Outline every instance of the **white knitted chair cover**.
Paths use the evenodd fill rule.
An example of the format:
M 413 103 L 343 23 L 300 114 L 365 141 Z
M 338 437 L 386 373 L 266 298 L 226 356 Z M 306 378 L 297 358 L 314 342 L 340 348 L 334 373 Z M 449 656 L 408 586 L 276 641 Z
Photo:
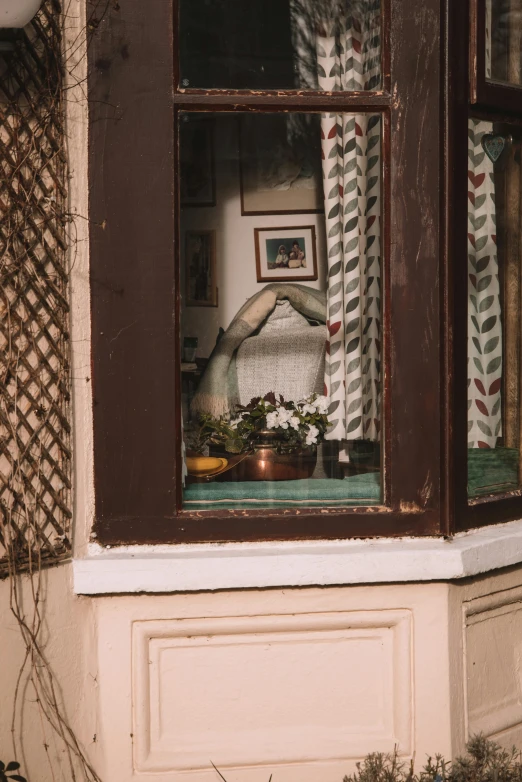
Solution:
M 262 396 L 271 391 L 287 400 L 299 401 L 314 392 L 323 394 L 325 352 L 327 336 L 326 325 L 311 326 L 303 315 L 296 311 L 288 301 L 284 300 L 278 303 L 256 335 L 244 340 L 237 353 L 237 369 L 240 403 L 246 405 L 253 397 Z

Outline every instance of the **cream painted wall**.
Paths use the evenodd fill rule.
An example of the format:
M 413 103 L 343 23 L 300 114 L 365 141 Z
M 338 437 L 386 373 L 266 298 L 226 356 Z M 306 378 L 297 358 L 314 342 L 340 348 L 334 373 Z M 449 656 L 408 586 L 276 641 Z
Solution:
M 98 656 L 95 611 L 96 603 L 90 599 L 75 597 L 72 588 L 72 565 L 66 564 L 43 572 L 40 585 L 41 597 L 39 608 L 43 621 L 42 631 L 39 641 L 56 679 L 57 691 L 67 720 L 74 728 L 81 743 L 93 763 L 101 765 L 102 747 L 97 709 L 99 704 L 98 679 Z M 22 752 L 17 758 L 30 782 L 71 782 L 64 744 L 58 739 L 40 713 L 35 700 L 35 692 L 30 680 L 29 667 L 25 665 L 20 684 L 22 708 L 16 712 L 15 733 L 17 747 L 22 746 Z M 11 725 L 15 687 L 25 655 L 25 646 L 18 626 L 10 609 L 10 581 L 1 581 L 0 586 L 1 669 L 0 680 L 0 758 L 5 762 L 14 759 L 12 746 Z M 31 622 L 33 611 L 30 582 L 27 576 L 20 578 L 25 616 Z M 43 745 L 48 745 L 47 753 Z M 75 764 L 77 774 L 79 765 Z
M 323 214 L 241 216 L 239 169 L 237 160 L 238 138 L 238 117 L 228 116 L 216 122 L 215 146 L 216 150 L 216 206 L 211 208 L 187 208 L 183 210 L 182 219 L 183 233 L 181 239 L 182 259 L 184 255 L 186 230 L 203 229 L 214 229 L 217 233 L 216 251 L 218 276 L 219 304 L 218 308 L 196 307 L 182 308 L 182 336 L 199 336 L 198 356 L 207 357 L 214 346 L 219 327 L 226 328 L 245 301 L 263 287 L 264 283 L 257 283 L 255 257 L 254 228 L 273 227 L 289 227 L 313 224 L 316 228 L 319 277 L 317 281 L 303 283 L 312 287 L 325 289 L 326 271 L 326 241 Z
M 522 746 L 522 682 L 520 677 L 522 638 L 522 567 L 456 583 L 384 584 L 324 588 L 255 590 L 189 594 L 73 597 L 70 564 L 43 573 L 44 650 L 56 675 L 67 717 L 102 779 L 123 782 L 215 782 L 211 760 L 221 768 L 229 782 L 266 782 L 271 772 L 279 782 L 339 782 L 367 751 L 392 751 L 396 744 L 404 761 L 414 756 L 417 766 L 436 751 L 450 757 L 462 751 L 467 736 L 480 731 L 504 744 Z M 39 717 L 30 684 L 23 677 L 24 708 L 16 730 L 24 745 L 23 764 L 30 780 L 69 782 L 62 749 Z M 0 583 L 0 619 L 4 635 L 0 697 L 0 757 L 10 756 L 12 700 L 24 647 L 9 608 L 9 581 Z M 26 611 L 30 606 L 28 578 L 23 577 Z M 54 777 L 45 756 L 44 743 L 49 745 Z

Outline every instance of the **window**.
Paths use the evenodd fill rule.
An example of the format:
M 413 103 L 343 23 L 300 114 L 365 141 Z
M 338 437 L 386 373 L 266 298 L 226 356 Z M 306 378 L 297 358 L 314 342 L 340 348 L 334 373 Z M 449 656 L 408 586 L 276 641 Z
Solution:
M 471 102 L 491 108 L 502 109 L 509 112 L 520 109 L 520 87 L 522 83 L 522 50 L 521 11 L 518 0 L 471 0 L 472 23 L 471 36 L 470 66 Z
M 183 509 L 369 505 L 380 504 L 381 362 L 381 118 L 379 114 L 259 113 L 183 113 L 179 113 L 181 174 L 181 347 L 184 360 L 181 366 L 183 420 L 187 473 L 183 496 Z
M 450 234 L 450 250 L 454 275 L 454 396 L 453 425 L 456 465 L 467 463 L 466 484 L 457 473 L 454 478 L 456 527 L 460 529 L 520 517 L 521 461 L 520 457 L 522 422 L 520 413 L 521 385 L 520 342 L 521 329 L 520 156 L 522 105 L 520 98 L 520 7 L 510 0 L 479 0 L 471 3 L 472 18 L 469 69 L 462 48 L 453 58 L 453 97 L 448 154 L 454 165 L 449 178 L 449 204 L 453 207 Z M 458 22 L 456 13 L 450 34 L 456 35 L 466 9 Z M 464 257 L 464 244 L 468 261 L 463 265 L 457 260 Z M 464 130 L 467 134 L 467 155 L 464 154 Z M 467 317 L 463 318 L 462 306 L 465 301 Z
M 90 176 L 94 436 L 97 536 L 102 543 L 235 541 L 440 533 L 449 531 L 451 498 L 445 460 L 451 445 L 442 402 L 452 403 L 444 379 L 448 373 L 441 273 L 445 274 L 440 184 L 442 159 L 440 3 L 428 0 L 425 13 L 401 0 L 333 3 L 294 1 L 248 5 L 232 1 L 180 3 L 121 10 L 92 46 Z M 124 21 L 129 56 L 114 56 L 116 32 Z M 212 436 L 198 430 L 201 414 L 212 417 Z M 259 412 L 264 421 L 260 433 L 252 421 Z M 107 117 L 108 97 L 119 113 Z M 250 396 L 263 398 L 247 410 Z
M 468 490 L 471 497 L 517 490 L 520 485 L 520 442 L 521 432 L 520 407 L 520 336 L 521 332 L 520 269 L 520 131 L 519 126 L 471 118 L 469 125 L 469 206 L 468 225 L 469 249 L 468 392 Z

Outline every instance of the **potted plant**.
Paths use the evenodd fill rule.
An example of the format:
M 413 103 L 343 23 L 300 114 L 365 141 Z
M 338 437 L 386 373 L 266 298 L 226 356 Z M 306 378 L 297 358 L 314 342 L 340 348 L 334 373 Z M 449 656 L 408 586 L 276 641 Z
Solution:
M 186 467 L 189 475 L 195 478 L 206 478 L 214 475 L 226 468 L 228 461 L 225 457 L 217 457 L 208 455 L 209 444 L 219 431 L 224 433 L 224 424 L 208 415 L 200 416 L 197 424 L 187 435 Z
M 215 419 L 208 415 L 201 416 L 193 444 L 201 453 L 209 447 L 210 457 L 219 458 L 227 457 L 227 463 L 221 470 L 217 464 L 211 465 L 215 471 L 206 475 L 219 476 L 227 480 L 291 480 L 311 477 L 314 470 L 317 458 L 317 445 L 323 440 L 329 424 L 327 412 L 328 398 L 315 394 L 301 401 L 287 401 L 271 392 L 264 396 L 252 399 L 248 405 L 237 407 L 231 420 L 223 418 Z M 187 462 L 189 474 L 197 474 Z

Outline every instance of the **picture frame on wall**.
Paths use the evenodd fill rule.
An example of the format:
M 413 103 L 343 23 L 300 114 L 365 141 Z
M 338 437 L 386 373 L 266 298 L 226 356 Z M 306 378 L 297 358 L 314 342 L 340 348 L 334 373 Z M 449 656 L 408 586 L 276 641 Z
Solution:
M 309 226 L 254 228 L 257 278 L 257 282 L 302 281 L 313 281 L 318 279 L 316 240 L 316 233 L 314 224 Z
M 216 266 L 216 230 L 192 230 L 186 232 L 185 239 L 186 306 L 218 307 L 217 271 Z
M 216 207 L 216 187 L 214 141 L 214 123 L 196 119 L 187 114 L 180 125 L 180 172 L 180 198 L 181 208 L 194 207 Z
M 308 129 L 308 135 L 298 137 L 293 140 L 289 139 L 286 114 L 243 115 L 239 121 L 239 156 L 241 211 L 242 216 L 278 214 L 314 214 L 324 212 L 324 203 L 321 164 L 320 127 Z

